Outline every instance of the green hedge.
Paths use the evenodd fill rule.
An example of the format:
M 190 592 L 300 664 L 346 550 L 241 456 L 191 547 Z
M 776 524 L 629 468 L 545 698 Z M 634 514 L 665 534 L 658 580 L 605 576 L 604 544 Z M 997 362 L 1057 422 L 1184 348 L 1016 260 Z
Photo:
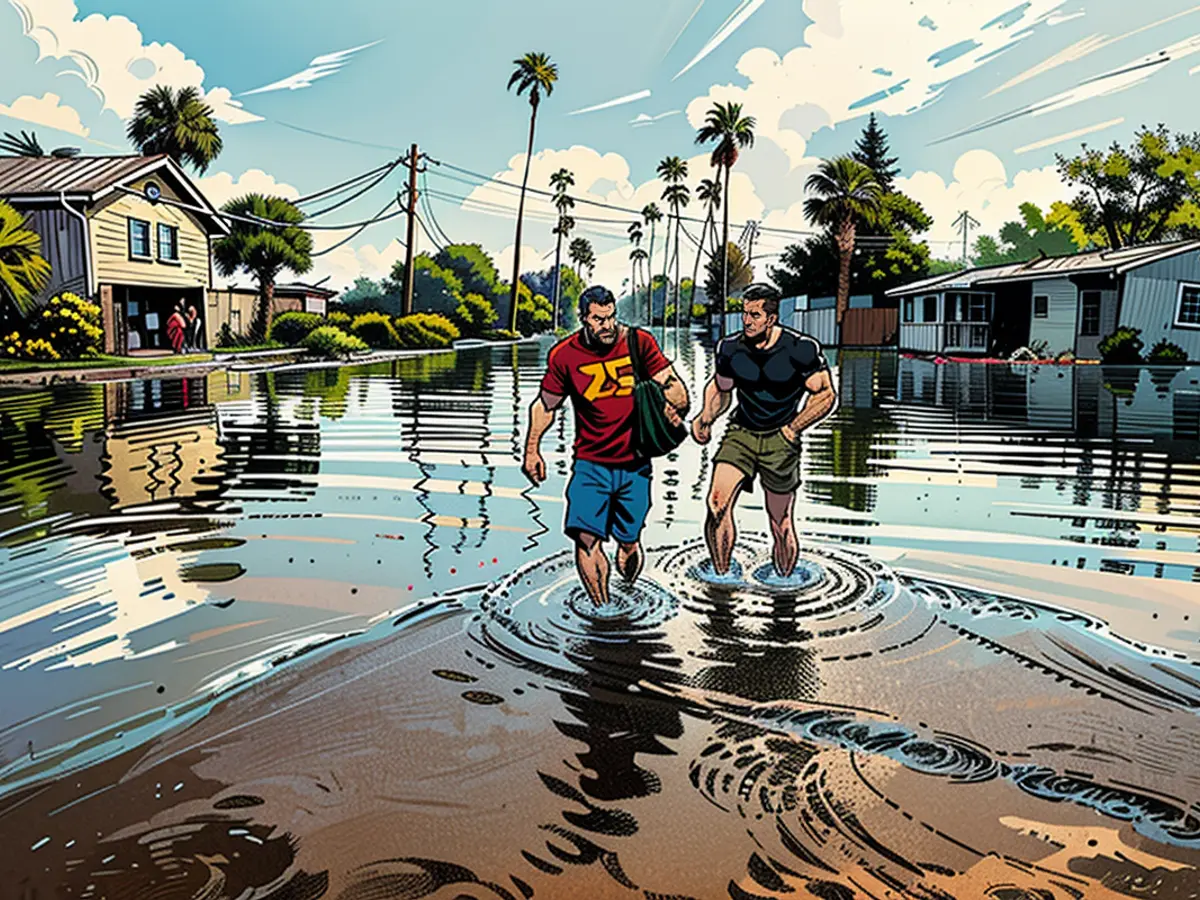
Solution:
M 368 346 L 358 337 L 347 334 L 337 327 L 325 325 L 317 328 L 308 334 L 303 341 L 303 346 L 312 353 L 330 358 L 342 357 L 354 352 L 368 351 Z
M 1122 326 L 1099 342 L 1099 350 L 1102 362 L 1107 364 L 1124 365 L 1136 365 L 1142 362 L 1142 350 L 1144 345 L 1140 337 L 1141 330 Z
M 349 329 L 353 318 L 347 313 L 340 311 L 334 311 L 328 313 L 324 320 L 326 324 L 341 328 L 344 331 Z
M 309 313 L 290 311 L 280 315 L 273 320 L 269 332 L 269 340 L 277 341 L 288 346 L 300 345 L 310 333 L 324 324 L 322 317 L 314 313 Z
M 354 318 L 350 327 L 351 333 L 372 348 L 389 350 L 401 348 L 401 343 L 389 317 L 385 314 L 378 312 L 367 312 Z
M 394 319 L 394 329 L 401 346 L 407 349 L 434 349 L 447 347 L 461 336 L 459 329 L 447 318 L 439 314 L 416 313 Z
M 1156 343 L 1147 356 L 1147 362 L 1152 364 L 1171 365 L 1182 365 L 1188 362 L 1187 353 L 1179 346 L 1164 339 Z

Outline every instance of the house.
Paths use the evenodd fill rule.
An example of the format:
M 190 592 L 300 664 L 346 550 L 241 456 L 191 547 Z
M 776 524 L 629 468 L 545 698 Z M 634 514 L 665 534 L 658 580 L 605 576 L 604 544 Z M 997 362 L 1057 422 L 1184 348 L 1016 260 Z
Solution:
M 223 289 L 212 289 L 208 295 L 208 309 L 205 324 L 208 347 L 215 347 L 223 326 L 228 325 L 232 335 L 245 337 L 254 321 L 260 296 L 257 287 L 241 285 L 230 285 Z M 275 285 L 271 312 L 272 318 L 289 311 L 312 313 L 323 316 L 327 314 L 329 302 L 339 291 L 301 283 L 288 283 Z
M 203 318 L 212 278 L 210 242 L 230 231 L 212 206 L 175 162 L 165 155 L 56 158 L 52 157 L 0 157 L 0 197 L 27 215 L 32 228 L 42 237 L 43 254 L 52 266 L 52 281 L 34 301 L 40 305 L 66 290 L 88 298 L 101 305 L 105 352 L 122 354 L 169 348 L 165 324 L 177 302 L 193 305 Z
M 1200 241 L 1181 241 L 1055 257 L 1039 257 L 1027 262 L 973 269 L 929 278 L 887 291 L 888 296 L 900 300 L 899 349 L 918 352 L 1006 357 L 1019 347 L 1045 344 L 1046 351 L 1054 357 L 1066 351 L 1081 359 L 1099 359 L 1099 343 L 1120 325 L 1139 329 L 1147 350 L 1162 339 L 1184 348 L 1191 360 L 1200 359 Z

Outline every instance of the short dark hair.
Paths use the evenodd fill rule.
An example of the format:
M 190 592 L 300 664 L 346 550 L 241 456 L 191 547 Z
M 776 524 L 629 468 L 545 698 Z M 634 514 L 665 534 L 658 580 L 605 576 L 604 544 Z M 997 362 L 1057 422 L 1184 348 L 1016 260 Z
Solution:
M 757 283 L 749 286 L 743 291 L 742 297 L 743 305 L 748 302 L 759 301 L 763 303 L 764 312 L 768 315 L 774 315 L 778 317 L 781 297 L 779 291 L 771 285 L 763 283 Z
M 592 305 L 610 305 L 616 303 L 616 298 L 609 289 L 600 285 L 595 285 L 585 290 L 581 295 L 578 302 L 578 312 L 580 320 L 586 319 Z

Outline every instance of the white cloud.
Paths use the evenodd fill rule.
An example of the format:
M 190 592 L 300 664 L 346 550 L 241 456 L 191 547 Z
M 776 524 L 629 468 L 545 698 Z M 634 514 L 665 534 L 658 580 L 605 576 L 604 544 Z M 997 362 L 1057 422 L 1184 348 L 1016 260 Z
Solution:
M 970 72 L 1029 32 L 1017 32 L 1012 25 L 1061 8 L 1064 0 L 1030 0 L 1018 16 L 1010 0 L 982 0 L 969 4 L 956 0 L 925 0 L 919 13 L 908 3 L 881 3 L 876 0 L 804 0 L 804 13 L 813 22 L 804 33 L 804 44 L 782 56 L 764 47 L 745 52 L 736 67 L 747 85 L 714 85 L 707 94 L 692 101 L 686 109 L 690 123 L 698 128 L 713 102 L 740 102 L 746 114 L 757 118 L 757 134 L 783 147 L 794 167 L 805 164 L 806 140 L 812 135 L 784 124 L 784 115 L 800 104 L 820 106 L 832 126 L 876 110 L 887 115 L 904 115 L 937 100 L 947 83 Z M 922 13 L 937 24 L 936 31 L 922 25 Z M 894 73 L 882 80 L 876 68 Z
M 1010 179 L 1002 161 L 989 150 L 975 149 L 962 154 L 955 165 L 950 183 L 934 172 L 919 172 L 896 180 L 897 188 L 917 200 L 934 219 L 934 227 L 926 237 L 933 242 L 932 249 L 936 257 L 957 256 L 949 245 L 962 239 L 952 224 L 961 211 L 966 210 L 982 224 L 971 235 L 972 244 L 978 234 L 996 235 L 1004 223 L 1019 219 L 1019 205 L 1024 202 L 1033 202 L 1046 211 L 1053 202 L 1066 199 L 1064 187 L 1055 166 L 1019 171 Z
M 314 268 L 303 277 L 305 281 L 311 283 L 319 281 L 326 276 L 330 276 L 326 286 L 339 290 L 349 288 L 358 277 L 366 277 L 376 281 L 389 276 L 395 263 L 404 259 L 405 253 L 404 247 L 397 240 L 391 240 L 381 248 L 369 243 L 356 248 L 346 245 L 313 260 Z M 318 251 L 331 245 L 345 236 L 339 233 L 314 232 L 314 249 Z
M 293 201 L 300 196 L 299 190 L 290 184 L 278 181 L 271 175 L 259 169 L 251 169 L 245 171 L 235 179 L 229 172 L 219 172 L 197 179 L 197 185 L 211 203 L 218 208 L 231 199 L 250 193 L 257 193 L 282 197 Z
M 308 67 L 299 72 L 261 87 L 243 92 L 238 96 L 242 96 L 283 90 L 297 90 L 311 87 L 313 82 L 337 73 L 360 51 L 377 45 L 380 40 L 348 49 L 318 56 L 311 60 Z
M 69 105 L 62 104 L 59 96 L 49 92 L 39 98 L 27 95 L 19 97 L 9 105 L 0 104 L 0 115 L 40 125 L 68 133 L 86 139 L 91 132 L 83 124 L 77 111 Z
M 178 88 L 188 86 L 203 87 L 204 70 L 172 43 L 145 42 L 138 26 L 125 16 L 93 14 L 81 19 L 74 0 L 8 0 L 20 15 L 24 34 L 37 42 L 40 60 L 50 58 L 70 60 L 76 66 L 61 72 L 80 78 L 102 102 L 103 107 L 126 119 L 132 116 L 138 97 L 153 85 L 160 84 Z M 231 124 L 260 121 L 261 117 L 248 112 L 224 88 L 215 88 L 204 95 L 217 118 Z

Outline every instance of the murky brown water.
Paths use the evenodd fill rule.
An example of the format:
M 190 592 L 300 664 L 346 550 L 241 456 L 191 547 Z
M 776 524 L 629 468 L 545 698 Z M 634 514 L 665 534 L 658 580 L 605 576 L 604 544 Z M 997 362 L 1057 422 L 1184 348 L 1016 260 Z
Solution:
M 570 428 L 552 435 L 552 482 L 526 491 L 514 455 L 544 348 L 524 347 L 405 362 L 404 367 L 214 377 L 183 386 L 69 387 L 0 397 L 3 430 L 0 717 L 0 883 L 16 897 L 231 898 L 825 897 L 1032 898 L 1200 897 L 1200 750 L 1196 551 L 1198 372 L 946 366 L 865 354 L 839 360 L 840 412 L 807 443 L 802 566 L 787 584 L 771 578 L 759 509 L 746 505 L 737 579 L 710 578 L 697 540 L 709 455 L 691 445 L 658 465 L 647 577 L 622 598 L 622 616 L 597 615 L 580 595 L 558 526 Z M 675 350 L 695 389 L 706 375 L 707 353 L 686 345 Z

